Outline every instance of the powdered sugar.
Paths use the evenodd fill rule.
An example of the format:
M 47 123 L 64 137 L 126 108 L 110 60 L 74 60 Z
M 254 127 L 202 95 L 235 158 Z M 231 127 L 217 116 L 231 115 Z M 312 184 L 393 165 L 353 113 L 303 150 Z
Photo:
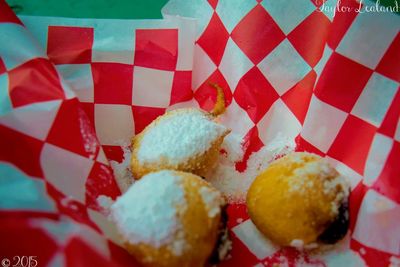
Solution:
M 231 241 L 229 236 L 229 232 L 228 228 L 225 228 L 223 234 L 220 238 L 220 244 L 218 248 L 218 258 L 221 260 L 227 259 L 228 253 L 231 251 L 232 247 L 232 241 Z
M 118 186 L 122 193 L 126 192 L 131 185 L 134 181 L 130 167 L 131 153 L 130 147 L 127 145 L 121 146 L 122 150 L 123 149 L 124 154 L 123 155 L 123 161 L 120 163 L 116 161 L 110 161 L 110 166 L 112 167 L 114 175 L 115 178 Z
M 327 194 L 330 192 L 331 192 L 337 188 L 338 186 L 345 190 L 344 191 L 346 195 L 344 196 L 347 196 L 349 191 L 344 189 L 348 189 L 350 188 L 350 186 L 347 180 L 343 176 L 339 175 L 334 178 L 335 179 L 328 180 L 324 182 L 324 193 Z
M 300 249 L 302 249 L 304 246 L 304 241 L 299 239 L 295 239 L 291 241 L 290 246 Z
M 227 152 L 226 156 L 228 161 L 232 162 L 236 162 L 241 160 L 243 158 L 243 154 L 242 143 L 243 141 L 240 136 L 232 132 L 230 134 L 225 137 L 221 147 L 225 152 Z
M 211 120 L 207 114 L 197 109 L 181 109 L 172 111 L 159 120 L 154 122 L 144 135 L 137 153 L 139 162 L 142 163 L 150 163 L 159 162 L 161 158 L 166 160 L 171 164 L 178 164 L 190 158 L 203 153 L 209 149 L 214 141 L 226 134 L 227 130 L 225 127 Z
M 81 109 L 78 109 L 79 116 L 78 118 L 80 130 L 83 141 L 85 151 L 87 152 L 90 159 L 94 159 L 100 146 L 96 137 L 93 131 L 92 127 L 88 121 L 86 113 Z
M 344 178 L 338 175 L 334 168 L 330 166 L 328 162 L 324 159 L 320 159 L 308 162 L 304 161 L 304 153 L 297 153 L 295 154 L 291 154 L 290 161 L 293 162 L 300 163 L 301 165 L 293 171 L 294 177 L 298 177 L 298 179 L 293 179 L 289 185 L 289 192 L 297 192 L 302 193 L 306 187 L 312 188 L 313 184 L 311 180 L 313 176 L 314 177 L 318 177 L 326 180 L 323 182 L 324 188 L 324 193 L 328 194 L 334 190 L 339 184 L 344 186 L 345 182 Z M 325 179 L 329 177 L 335 177 L 331 180 Z
M 340 175 L 334 168 L 330 166 L 327 160 L 321 158 L 316 160 L 309 161 L 305 161 L 303 153 L 290 154 L 290 161 L 301 164 L 300 166 L 293 171 L 294 179 L 292 179 L 289 185 L 288 192 L 293 193 L 305 194 L 308 190 L 312 190 L 314 186 L 313 178 L 321 179 L 323 187 L 323 192 L 325 195 L 336 194 L 335 200 L 331 202 L 331 209 L 333 214 L 337 214 L 341 204 L 348 197 L 350 186 L 346 178 Z M 341 186 L 341 191 L 337 192 L 336 189 Z
M 242 203 L 245 201 L 246 194 L 251 184 L 257 175 L 269 165 L 273 160 L 294 150 L 295 146 L 294 141 L 280 134 L 266 146 L 251 155 L 247 162 L 247 169 L 243 172 L 238 172 L 235 167 L 235 161 L 241 160 L 243 156 L 243 151 L 241 148 L 241 140 L 234 133 L 230 133 L 224 140 L 223 146 L 222 146 L 227 153 L 220 156 L 217 168 L 207 176 L 207 180 L 227 197 L 229 202 Z
M 181 184 L 181 177 L 170 171 L 161 171 L 147 175 L 130 187 L 126 193 L 117 199 L 115 203 L 111 206 L 111 218 L 116 224 L 118 229 L 129 242 L 133 244 L 137 244 L 142 243 L 149 244 L 157 248 L 167 244 L 174 244 L 168 248 L 174 253 L 179 256 L 184 249 L 185 242 L 183 234 L 179 234 L 183 227 L 177 217 L 178 207 L 180 211 L 184 211 L 186 207 L 183 188 Z
M 215 217 L 218 213 L 220 213 L 222 202 L 222 198 L 221 193 L 217 191 L 212 189 L 209 187 L 204 186 L 199 189 L 199 192 L 202 198 L 204 204 L 208 212 L 208 216 L 211 218 Z
M 111 207 L 114 202 L 114 201 L 111 197 L 103 195 L 99 195 L 96 200 L 98 204 L 102 209 L 103 213 L 104 212 L 107 216 Z

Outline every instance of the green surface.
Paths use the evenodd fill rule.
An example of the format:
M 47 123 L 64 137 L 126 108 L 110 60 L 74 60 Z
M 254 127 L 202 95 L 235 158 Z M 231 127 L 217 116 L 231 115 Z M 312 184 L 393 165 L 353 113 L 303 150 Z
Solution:
M 398 14 L 400 14 L 400 0 L 373 0 L 381 5 L 386 7 L 390 7 Z
M 83 18 L 108 18 L 131 19 L 154 19 L 162 17 L 160 10 L 168 0 L 87 0 L 5 0 L 13 9 L 18 14 L 30 15 L 47 16 L 70 17 Z
M 132 19 L 154 19 L 162 17 L 160 10 L 168 0 L 84 0 L 6 0 L 9 5 L 13 7 L 14 11 L 18 14 L 30 15 L 47 16 L 73 17 L 82 18 L 109 18 Z M 372 0 L 384 6 L 391 6 L 394 8 L 400 5 L 400 0 Z M 278 0 L 268 0 L 271 1 L 280 1 Z M 400 12 L 398 9 L 397 11 L 398 15 Z

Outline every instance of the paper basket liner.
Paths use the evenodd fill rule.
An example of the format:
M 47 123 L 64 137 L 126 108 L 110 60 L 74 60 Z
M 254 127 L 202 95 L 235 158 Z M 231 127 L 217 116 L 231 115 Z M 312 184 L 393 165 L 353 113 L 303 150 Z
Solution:
M 121 145 L 129 143 L 131 137 L 168 109 L 184 106 L 199 107 L 210 111 L 217 96 L 207 81 L 216 82 L 225 89 L 227 112 L 220 118 L 223 123 L 244 139 L 245 159 L 281 133 L 297 141 L 297 151 L 309 151 L 325 157 L 351 181 L 350 212 L 350 235 L 346 246 L 361 255 L 368 266 L 388 266 L 393 257 L 400 257 L 400 187 L 398 179 L 400 175 L 400 92 L 400 16 L 386 12 L 365 12 L 376 4 L 372 2 L 340 1 L 338 6 L 348 8 L 346 12 L 333 12 L 336 2 L 303 0 L 293 1 L 199 1 L 170 0 L 162 10 L 164 20 L 125 20 L 81 19 L 16 16 L 4 1 L 0 1 L 0 185 L 0 216 L 1 256 L 12 260 L 15 255 L 37 256 L 39 266 L 139 266 L 131 256 L 117 245 L 120 241 L 105 218 L 96 200 L 101 195 L 115 198 L 121 194 L 107 160 L 122 161 Z M 229 222 L 233 244 L 231 255 L 221 266 L 272 266 L 276 264 L 299 265 L 299 257 L 308 266 L 333 266 L 328 262 L 318 260 L 291 249 L 271 248 L 259 234 L 250 220 L 244 205 L 232 204 L 228 206 Z

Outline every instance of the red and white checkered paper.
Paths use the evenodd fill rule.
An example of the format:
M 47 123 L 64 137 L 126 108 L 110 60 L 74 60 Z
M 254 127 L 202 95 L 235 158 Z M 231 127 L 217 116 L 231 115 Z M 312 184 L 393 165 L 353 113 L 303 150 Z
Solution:
M 390 13 L 367 13 L 364 5 L 376 5 L 362 0 L 361 12 L 355 11 L 361 4 L 352 0 L 340 1 L 339 5 L 351 8 L 345 12 L 329 12 L 326 6 L 335 7 L 335 0 L 322 2 L 313 0 L 279 1 L 193 0 L 172 0 L 163 8 L 164 20 L 134 21 L 21 17 L 27 29 L 4 3 L 0 1 L 0 161 L 0 192 L 5 196 L 0 203 L 1 256 L 38 255 L 41 266 L 135 266 L 135 260 L 113 242 L 118 243 L 95 200 L 100 194 L 116 198 L 120 193 L 106 158 L 121 161 L 122 152 L 119 146 L 171 106 L 191 105 L 210 110 L 215 102 L 215 93 L 206 81 L 218 82 L 225 90 L 227 111 L 222 117 L 222 122 L 244 138 L 245 159 L 236 166 L 240 169 L 246 168 L 246 158 L 280 133 L 297 140 L 297 150 L 314 152 L 328 158 L 352 183 L 350 202 L 350 248 L 361 255 L 369 266 L 388 266 L 390 257 L 400 255 L 400 186 L 399 182 L 400 134 L 400 17 Z M 273 253 L 256 233 L 244 206 L 231 204 L 228 209 L 233 246 L 231 257 L 220 266 L 271 266 L 285 258 L 289 266 L 296 266 L 297 251 L 284 248 Z M 323 266 L 327 264 L 302 255 L 303 261 L 312 266 Z

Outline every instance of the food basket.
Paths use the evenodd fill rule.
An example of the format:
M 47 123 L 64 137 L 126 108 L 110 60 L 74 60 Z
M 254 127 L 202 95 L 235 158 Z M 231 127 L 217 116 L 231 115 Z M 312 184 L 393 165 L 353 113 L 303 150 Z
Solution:
M 219 119 L 241 140 L 242 158 L 236 162 L 237 172 L 244 172 L 252 155 L 282 136 L 298 151 L 308 151 L 325 157 L 351 182 L 349 235 L 334 249 L 316 256 L 290 248 L 280 248 L 273 245 L 260 234 L 250 220 L 244 204 L 231 202 L 227 209 L 232 249 L 222 266 L 399 266 L 400 246 L 400 164 L 400 33 L 400 16 L 371 1 L 298 0 L 294 1 L 171 0 L 162 8 L 163 20 L 84 19 L 18 16 L 1 0 L 0 5 L 0 230 L 0 261 L 3 266 L 139 266 L 133 257 L 120 247 L 120 241 L 104 212 L 107 202 L 118 197 L 126 186 L 126 181 L 114 177 L 126 173 L 127 149 L 131 137 L 168 110 L 181 107 L 198 107 L 210 112 L 216 100 L 216 93 L 208 82 L 213 82 L 224 88 L 226 111 Z

